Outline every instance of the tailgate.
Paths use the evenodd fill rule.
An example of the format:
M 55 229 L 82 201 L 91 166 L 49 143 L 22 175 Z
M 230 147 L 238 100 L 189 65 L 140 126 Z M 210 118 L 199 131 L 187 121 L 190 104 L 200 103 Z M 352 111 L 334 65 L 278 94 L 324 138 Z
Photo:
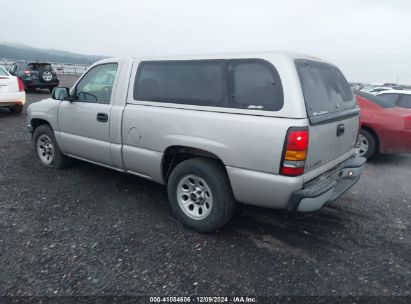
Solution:
M 359 126 L 359 115 L 355 115 L 347 117 L 342 117 L 340 120 L 309 126 L 309 142 L 306 163 L 305 172 L 308 172 L 316 168 L 326 164 L 338 158 L 351 150 L 354 152 Z
M 305 60 L 296 60 L 296 67 L 298 72 L 307 112 L 307 115 L 310 121 L 309 134 L 309 142 L 306 161 L 305 172 L 308 172 L 319 167 L 323 166 L 332 161 L 337 159 L 351 150 L 354 152 L 359 126 L 359 109 L 348 83 L 343 75 L 335 66 L 322 62 L 303 59 Z

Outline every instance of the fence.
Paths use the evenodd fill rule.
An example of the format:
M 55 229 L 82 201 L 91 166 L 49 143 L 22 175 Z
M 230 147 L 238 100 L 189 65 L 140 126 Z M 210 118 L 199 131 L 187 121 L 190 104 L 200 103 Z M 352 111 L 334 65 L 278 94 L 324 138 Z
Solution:
M 90 65 L 88 64 L 82 64 L 60 63 L 56 63 L 52 62 L 50 63 L 57 74 L 81 75 L 87 70 Z M 10 66 L 15 62 L 15 60 L 5 59 L 0 59 L 0 66 L 1 66 L 6 69 Z

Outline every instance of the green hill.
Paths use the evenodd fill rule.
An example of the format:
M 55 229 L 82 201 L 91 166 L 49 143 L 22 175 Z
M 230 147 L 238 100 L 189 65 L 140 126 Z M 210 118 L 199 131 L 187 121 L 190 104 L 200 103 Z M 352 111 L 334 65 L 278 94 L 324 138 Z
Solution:
M 79 54 L 63 51 L 51 49 L 45 49 L 33 48 L 28 46 L 20 45 L 15 45 L 0 43 L 0 59 L 22 60 L 45 61 L 50 62 L 67 63 L 86 64 L 90 64 L 107 57 L 108 56 L 99 56 L 91 55 Z

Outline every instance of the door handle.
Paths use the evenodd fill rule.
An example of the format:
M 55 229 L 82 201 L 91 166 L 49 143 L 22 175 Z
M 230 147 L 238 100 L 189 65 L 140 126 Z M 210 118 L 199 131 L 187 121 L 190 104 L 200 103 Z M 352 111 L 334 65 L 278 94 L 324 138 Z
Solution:
M 107 122 L 108 120 L 108 114 L 104 113 L 98 113 L 97 116 L 97 121 L 102 122 Z
M 343 135 L 345 130 L 345 128 L 344 124 L 339 124 L 337 127 L 337 135 L 338 137 Z

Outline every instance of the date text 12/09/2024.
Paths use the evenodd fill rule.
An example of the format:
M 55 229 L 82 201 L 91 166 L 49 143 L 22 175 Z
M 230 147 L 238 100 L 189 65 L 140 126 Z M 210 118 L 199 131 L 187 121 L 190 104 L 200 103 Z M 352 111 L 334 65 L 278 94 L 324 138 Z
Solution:
M 150 297 L 150 303 L 256 303 L 258 300 L 254 297 L 243 296 L 223 297 L 207 297 L 203 296 L 191 297 L 172 297 L 169 296 L 165 297 Z

